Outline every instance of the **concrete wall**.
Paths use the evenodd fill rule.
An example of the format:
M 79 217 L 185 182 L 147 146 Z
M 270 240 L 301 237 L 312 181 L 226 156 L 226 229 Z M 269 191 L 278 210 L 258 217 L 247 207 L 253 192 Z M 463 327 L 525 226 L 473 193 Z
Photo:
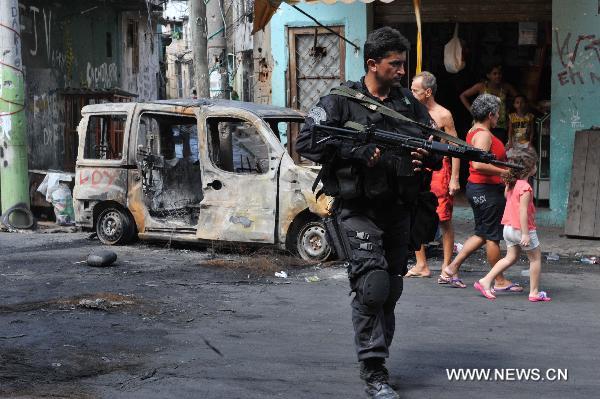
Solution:
M 600 102 L 600 22 L 600 3 L 596 0 L 552 0 L 552 21 L 553 28 L 552 55 L 552 79 L 551 152 L 551 186 L 550 201 L 551 213 L 547 215 L 553 224 L 563 225 L 565 220 L 571 176 L 574 141 L 576 131 L 600 125 L 598 106 Z
M 366 40 L 367 30 L 367 5 L 358 1 L 351 4 L 340 2 L 331 5 L 319 3 L 315 4 L 298 4 L 298 7 L 305 11 L 325 25 L 343 25 L 346 38 L 360 47 L 361 51 L 356 51 L 353 46 L 346 44 L 346 58 L 345 62 L 346 80 L 357 80 L 364 74 L 362 46 Z M 270 24 L 271 36 L 271 49 L 274 62 L 272 73 L 272 105 L 286 106 L 286 71 L 289 65 L 289 57 L 288 40 L 285 27 L 316 26 L 314 22 L 283 2 L 273 17 Z
M 27 125 L 30 169 L 63 169 L 65 116 L 64 111 L 64 102 L 60 95 L 60 91 L 67 88 L 87 88 L 92 90 L 119 89 L 139 94 L 142 99 L 157 99 L 157 77 L 160 46 L 155 36 L 151 45 L 153 33 L 148 34 L 148 18 L 144 2 L 140 1 L 140 11 L 129 15 L 139 21 L 140 73 L 133 74 L 130 67 L 131 57 L 127 57 L 125 44 L 126 20 L 121 12 L 104 3 L 92 0 L 80 0 L 62 1 L 24 0 L 19 3 L 21 22 L 22 49 L 25 78 Z M 156 31 L 156 25 L 151 30 Z

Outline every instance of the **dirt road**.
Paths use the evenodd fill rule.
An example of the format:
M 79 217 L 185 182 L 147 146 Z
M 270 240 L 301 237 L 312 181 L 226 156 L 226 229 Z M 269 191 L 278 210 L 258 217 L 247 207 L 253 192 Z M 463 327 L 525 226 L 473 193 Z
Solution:
M 0 234 L 0 397 L 118 398 L 363 398 L 353 350 L 347 283 L 343 268 L 305 265 L 280 253 L 247 250 L 245 256 L 195 249 L 167 248 L 165 243 L 112 248 L 118 253 L 118 262 L 110 268 L 91 268 L 83 262 L 88 254 L 101 245 L 86 234 Z M 599 389 L 597 360 L 600 356 L 597 341 L 600 322 L 596 308 L 600 298 L 598 265 L 557 264 L 547 268 L 543 285 L 556 298 L 551 304 L 530 304 L 523 295 L 506 295 L 492 303 L 478 296 L 472 288 L 461 290 L 439 286 L 431 279 L 407 279 L 405 291 L 397 309 L 397 335 L 389 365 L 393 383 L 407 398 L 528 397 L 541 395 L 547 398 L 588 397 Z M 445 371 L 450 368 L 568 369 L 568 381 L 449 381 Z M 465 279 L 471 283 L 485 268 L 477 256 L 465 265 Z M 522 264 L 511 272 L 515 279 L 526 283 Z M 287 279 L 275 278 L 273 272 L 283 268 L 289 275 Z

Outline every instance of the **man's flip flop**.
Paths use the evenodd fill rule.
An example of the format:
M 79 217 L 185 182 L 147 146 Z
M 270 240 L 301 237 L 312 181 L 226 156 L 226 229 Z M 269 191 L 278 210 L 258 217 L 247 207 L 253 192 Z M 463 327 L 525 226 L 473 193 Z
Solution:
M 474 288 L 480 292 L 484 297 L 490 300 L 493 300 L 497 298 L 492 294 L 488 294 L 483 286 L 482 286 L 478 281 L 473 284 Z
M 547 302 L 551 301 L 551 298 L 546 295 L 548 294 L 544 291 L 540 291 L 537 296 L 529 296 L 529 301 L 534 302 Z
M 430 275 L 426 275 L 418 272 L 414 272 L 411 270 L 409 270 L 404 276 L 404 277 L 409 278 L 429 278 L 432 276 Z
M 521 292 L 523 291 L 523 287 L 522 287 L 517 283 L 511 283 L 511 284 L 505 287 L 501 287 L 499 288 L 495 286 L 494 285 L 493 289 L 495 292 Z

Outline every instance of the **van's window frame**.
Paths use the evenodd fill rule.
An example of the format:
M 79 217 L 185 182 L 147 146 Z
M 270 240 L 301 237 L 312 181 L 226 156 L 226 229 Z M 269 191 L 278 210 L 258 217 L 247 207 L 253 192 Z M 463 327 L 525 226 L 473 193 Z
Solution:
M 233 116 L 215 114 L 209 115 L 204 118 L 204 125 L 206 134 L 207 152 L 207 158 L 213 167 L 223 173 L 227 173 L 235 175 L 262 176 L 268 175 L 271 169 L 271 158 L 273 150 L 270 143 L 261 131 L 261 127 L 245 117 L 237 115 Z M 218 123 L 227 121 L 236 122 L 244 122 L 250 124 L 255 130 L 263 144 L 267 150 L 267 155 L 266 159 L 269 164 L 267 168 L 264 172 L 254 173 L 231 171 L 225 169 L 217 164 L 213 156 L 213 142 L 212 133 L 210 126 L 212 121 L 216 120 Z
M 82 161 L 87 162 L 98 162 L 121 163 L 127 158 L 128 140 L 128 131 L 130 127 L 131 115 L 126 111 L 118 111 L 114 112 L 98 112 L 90 113 L 86 115 L 85 135 L 83 141 L 83 146 L 81 156 Z M 123 130 L 121 141 L 121 158 L 109 158 L 105 159 L 101 158 L 92 158 L 86 157 L 87 145 L 90 134 L 90 123 L 93 118 L 112 118 L 120 116 L 125 116 Z

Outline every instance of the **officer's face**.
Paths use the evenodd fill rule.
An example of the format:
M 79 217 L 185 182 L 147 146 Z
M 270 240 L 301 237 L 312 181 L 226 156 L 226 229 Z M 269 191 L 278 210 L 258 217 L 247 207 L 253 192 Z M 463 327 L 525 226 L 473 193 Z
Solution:
M 431 89 L 424 89 L 423 87 L 422 80 L 421 76 L 413 79 L 411 86 L 411 91 L 414 97 L 420 102 L 424 104 L 427 102 L 427 98 L 431 96 Z
M 402 77 L 406 74 L 404 69 L 407 57 L 406 52 L 389 52 L 386 57 L 379 60 L 380 61 L 373 60 L 369 60 L 368 64 L 370 71 L 374 72 L 378 82 L 384 86 L 400 86 Z

